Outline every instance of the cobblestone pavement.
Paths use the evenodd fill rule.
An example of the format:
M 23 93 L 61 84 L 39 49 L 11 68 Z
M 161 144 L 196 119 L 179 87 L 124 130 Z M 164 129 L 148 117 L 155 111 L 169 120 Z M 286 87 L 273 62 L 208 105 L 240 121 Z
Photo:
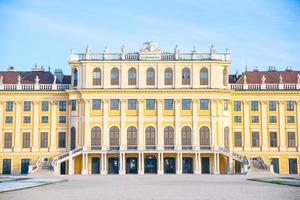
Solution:
M 291 200 L 295 199 L 300 200 L 300 191 L 299 187 L 288 186 L 265 183 L 250 181 L 245 180 L 248 177 L 241 175 L 232 176 L 224 175 L 147 175 L 141 176 L 135 175 L 113 176 L 98 176 L 94 175 L 86 176 L 60 176 L 68 181 L 45 186 L 3 193 L 0 194 L 0 199 L 7 200 L 42 200 L 91 200 L 95 199 L 100 200 L 118 199 L 122 200 L 131 199 L 142 200 L 175 199 L 182 200 L 199 199 L 203 200 L 208 199 L 228 199 L 233 200 L 237 199 L 250 200 L 257 200 L 261 199 L 268 200 L 287 199 Z

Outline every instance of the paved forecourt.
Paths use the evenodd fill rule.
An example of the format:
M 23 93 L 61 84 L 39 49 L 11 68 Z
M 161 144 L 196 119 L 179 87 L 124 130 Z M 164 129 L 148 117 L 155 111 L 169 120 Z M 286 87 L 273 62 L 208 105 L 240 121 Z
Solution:
M 182 175 L 178 176 L 172 175 L 166 175 L 162 176 L 154 175 L 134 176 L 136 175 L 112 176 L 98 176 L 94 175 L 86 176 L 73 176 L 60 176 L 60 178 L 64 178 L 68 181 L 45 186 L 3 193 L 0 194 L 0 199 L 18 200 L 19 199 L 42 200 L 65 199 L 63 200 L 102 199 L 120 199 L 124 200 L 129 199 L 141 199 L 145 200 L 160 199 L 183 199 L 187 200 L 192 199 L 230 199 L 257 200 L 262 199 L 266 200 L 283 199 L 300 199 L 300 191 L 299 187 L 295 187 L 265 183 L 250 181 L 246 180 L 247 176 L 239 175 L 234 176 L 220 175 L 216 176 L 206 175 Z

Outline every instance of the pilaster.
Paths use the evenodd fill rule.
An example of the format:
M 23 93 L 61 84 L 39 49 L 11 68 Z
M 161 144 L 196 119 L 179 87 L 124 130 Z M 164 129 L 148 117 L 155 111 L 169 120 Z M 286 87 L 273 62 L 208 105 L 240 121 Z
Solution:
M 280 146 L 280 151 L 286 151 L 286 136 L 284 126 L 285 128 L 285 121 L 284 104 L 286 102 L 282 101 L 279 101 L 279 132 L 280 138 L 279 136 Z
M 163 150 L 164 146 L 164 133 L 163 133 L 164 131 L 162 125 L 162 115 L 163 107 L 162 103 L 163 101 L 162 99 L 158 99 L 157 102 L 157 137 L 158 137 L 157 139 L 158 143 L 157 148 L 159 150 Z
M 50 139 L 50 151 L 55 151 L 57 147 L 57 136 L 56 138 L 57 133 L 56 129 L 57 119 L 57 101 L 52 101 L 50 102 L 51 108 L 51 122 Z
M 39 121 L 40 123 L 39 116 L 39 102 L 37 101 L 33 101 L 33 116 L 34 114 L 33 119 L 33 142 L 32 151 L 34 152 L 39 150 Z
M 144 129 L 144 124 L 143 126 L 144 120 L 144 100 L 140 99 L 138 101 L 138 149 L 140 150 L 144 150 L 145 148 L 145 139 L 144 134 L 145 136 Z
M 0 102 L 0 152 L 2 152 L 3 148 L 3 143 L 4 145 L 3 140 L 3 133 L 4 135 L 3 130 L 3 120 L 4 122 L 3 118 L 4 114 L 3 109 L 4 111 L 3 106 L 4 103 L 1 101 Z
M 213 147 L 217 146 L 217 131 L 216 114 L 216 101 L 215 99 L 211 99 L 211 126 L 211 132 L 212 140 L 211 138 L 212 146 Z
M 20 145 L 21 139 L 20 127 L 22 122 L 21 117 L 21 103 L 20 101 L 16 101 L 15 104 L 16 109 L 15 110 L 15 117 L 16 115 L 15 124 L 15 139 L 14 152 L 16 152 L 20 151 L 21 143 Z M 35 134 L 34 132 L 33 134 Z
M 176 150 L 181 150 L 181 139 L 180 135 L 181 137 L 180 122 L 180 107 L 181 99 L 176 99 L 174 100 L 175 102 L 175 140 Z
M 103 120 L 102 118 L 103 124 L 102 130 L 103 136 L 102 135 L 103 139 L 103 150 L 105 150 L 109 149 L 109 138 L 108 121 L 108 113 L 109 105 L 109 101 L 108 99 L 104 99 L 103 102 Z
M 121 123 L 120 121 L 121 127 L 120 126 L 121 130 L 120 139 L 121 141 L 120 146 L 120 150 L 126 150 L 127 148 L 127 137 L 126 120 L 126 101 L 125 99 L 121 99 L 120 101 L 121 105 Z
M 300 151 L 300 101 L 298 101 L 296 102 L 297 106 L 296 104 L 297 108 L 296 107 L 297 111 L 297 133 L 299 134 L 295 134 L 299 136 L 297 137 L 298 139 L 298 144 L 297 142 L 298 146 L 298 151 Z M 298 85 L 300 85 L 299 83 Z
M 84 123 L 83 121 L 84 125 L 84 136 L 83 134 L 84 140 L 84 146 L 89 147 L 91 146 L 91 132 L 89 127 L 90 115 L 90 106 L 91 108 L 90 102 L 92 101 L 85 99 L 84 102 Z
M 250 146 L 250 141 L 249 124 L 249 103 L 248 101 L 244 101 L 243 104 L 244 116 L 243 114 L 244 128 L 244 150 L 246 151 L 250 151 L 251 147 Z
M 261 131 L 262 143 L 262 151 L 267 151 L 269 150 L 268 141 L 267 124 L 268 123 L 267 118 L 267 101 L 262 101 L 261 108 L 262 106 L 261 121 L 262 130 L 261 128 L 262 133 Z
M 199 100 L 197 99 L 193 99 L 193 108 L 192 113 L 193 111 L 192 119 L 193 121 L 192 126 L 193 124 L 192 133 L 192 141 L 193 149 L 198 150 L 200 146 L 199 132 L 198 127 L 198 104 Z

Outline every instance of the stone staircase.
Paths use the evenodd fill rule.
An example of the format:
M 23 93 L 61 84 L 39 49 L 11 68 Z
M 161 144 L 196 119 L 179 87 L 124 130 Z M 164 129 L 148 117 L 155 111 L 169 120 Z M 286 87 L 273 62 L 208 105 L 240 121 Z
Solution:
M 33 176 L 54 175 L 53 174 L 52 160 L 48 158 L 40 157 L 36 163 L 34 165 L 30 165 L 29 168 L 28 175 Z

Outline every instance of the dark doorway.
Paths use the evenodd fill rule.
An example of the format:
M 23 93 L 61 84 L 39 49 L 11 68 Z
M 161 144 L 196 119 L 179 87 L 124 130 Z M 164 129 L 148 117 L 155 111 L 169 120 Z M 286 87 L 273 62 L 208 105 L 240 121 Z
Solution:
M 240 174 L 241 172 L 241 163 L 239 161 L 235 161 L 235 172 L 236 174 Z
M 21 159 L 21 174 L 28 174 L 28 170 L 30 162 L 30 159 L 26 159 L 28 158 L 24 159 Z
M 146 156 L 144 160 L 144 173 L 157 173 L 157 159 L 156 157 L 151 155 L 152 156 Z
M 271 163 L 273 166 L 274 172 L 277 174 L 279 174 L 279 170 L 280 172 L 279 167 L 279 158 L 271 158 Z
M 70 149 L 72 150 L 76 148 L 76 131 L 74 127 L 72 127 L 71 130 L 71 139 L 70 137 L 71 141 L 71 145 Z
M 168 158 L 164 158 L 164 173 L 167 174 L 173 174 L 177 171 L 174 170 L 176 170 L 175 163 L 175 158 L 166 157 Z
M 133 157 L 130 157 L 126 158 L 126 173 L 129 174 L 137 174 L 138 172 L 138 159 Z
M 100 158 L 98 157 L 93 157 L 92 160 L 92 174 L 100 174 Z
M 190 174 L 193 173 L 193 159 L 189 157 L 183 157 L 182 160 L 182 173 L 186 174 Z
M 3 159 L 2 170 L 2 174 L 11 174 L 11 159 Z
M 61 164 L 60 162 L 60 173 L 61 175 L 65 175 L 66 173 L 66 162 L 62 162 Z
M 210 161 L 209 157 L 201 157 L 201 163 L 202 167 L 201 172 L 203 174 L 209 174 L 210 172 Z
M 113 158 L 109 158 L 108 161 L 108 173 L 111 174 L 118 174 L 119 172 L 119 158 L 117 157 L 111 157 Z
M 297 159 L 295 158 L 290 158 L 288 159 L 289 163 L 289 174 L 298 174 L 297 163 Z

